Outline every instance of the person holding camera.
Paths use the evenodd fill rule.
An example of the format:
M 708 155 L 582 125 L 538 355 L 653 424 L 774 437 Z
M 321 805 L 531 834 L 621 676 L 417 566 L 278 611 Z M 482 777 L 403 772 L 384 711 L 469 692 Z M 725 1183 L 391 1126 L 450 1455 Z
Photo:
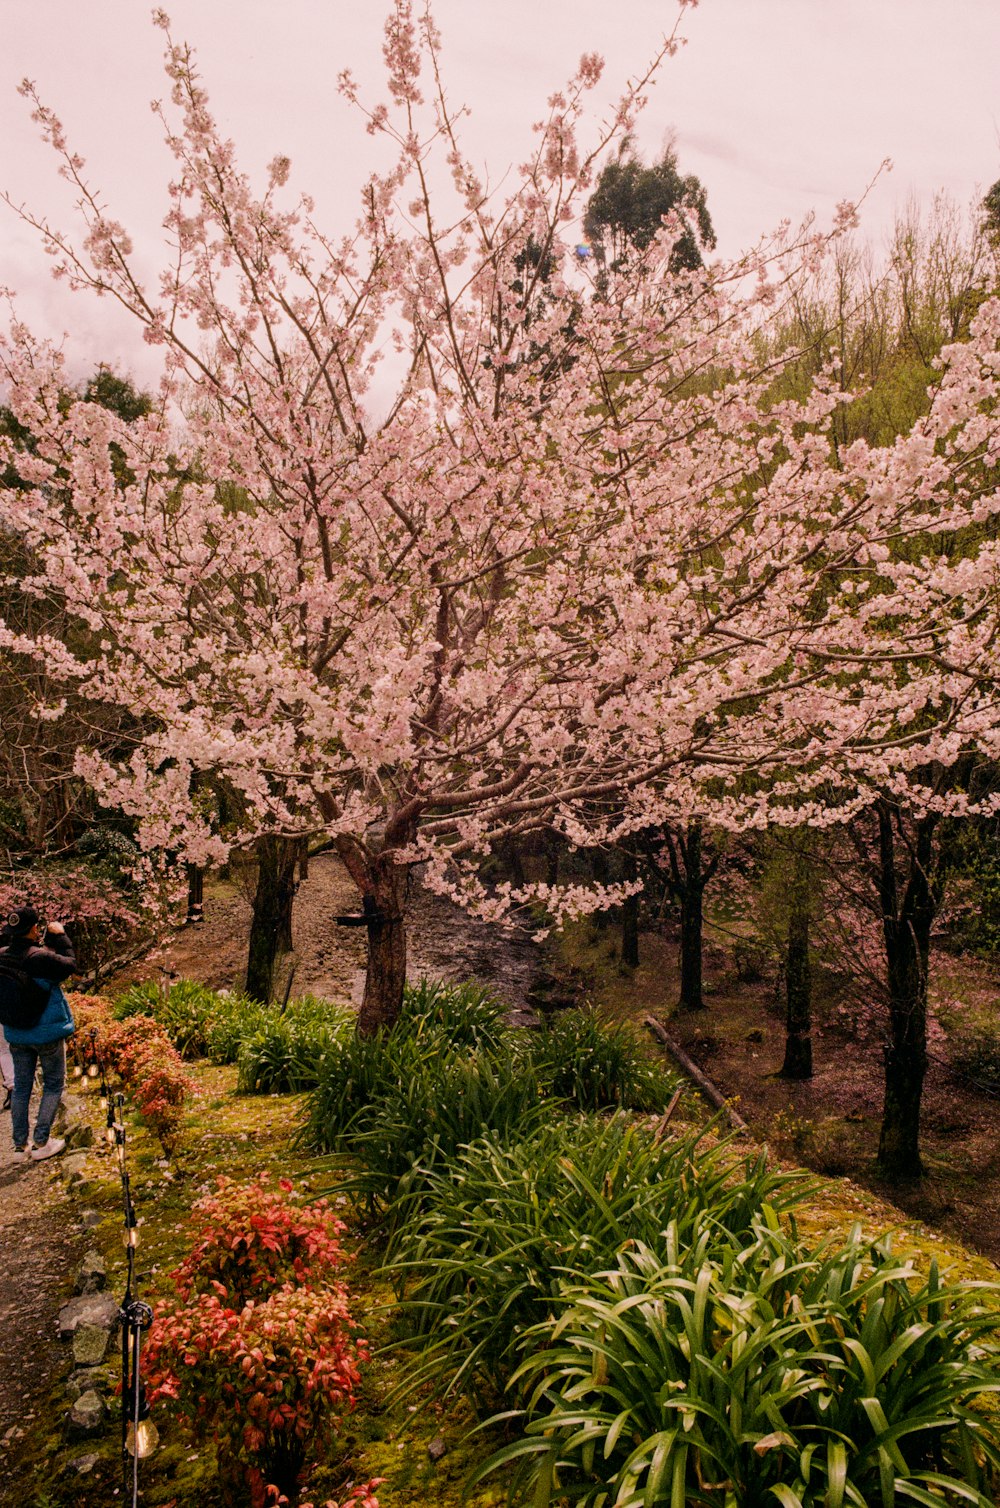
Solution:
M 64 1151 L 65 1140 L 50 1137 L 51 1126 L 63 1093 L 66 1076 L 66 1040 L 76 1030 L 70 1007 L 60 984 L 77 970 L 73 947 L 60 922 L 48 923 L 43 931 L 37 911 L 28 905 L 11 910 L 0 943 L 0 951 L 49 994 L 35 1024 L 29 1027 L 3 1026 L 3 1033 L 11 1053 L 14 1081 L 10 1104 L 15 1161 L 47 1159 Z M 30 1101 L 36 1071 L 40 1066 L 42 1077 L 42 1092 L 29 1153 L 28 1142 Z

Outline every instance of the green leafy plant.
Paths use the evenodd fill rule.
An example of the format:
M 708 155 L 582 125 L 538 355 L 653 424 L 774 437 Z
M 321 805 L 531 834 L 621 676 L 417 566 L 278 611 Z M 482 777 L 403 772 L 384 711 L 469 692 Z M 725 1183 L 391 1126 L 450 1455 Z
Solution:
M 621 1251 L 611 1269 L 566 1293 L 559 1317 L 529 1332 L 516 1385 L 526 1393 L 525 1436 L 494 1455 L 485 1470 L 514 1466 L 513 1500 L 542 1508 L 553 1501 L 577 1508 L 683 1508 L 687 1505 L 799 1508 L 897 1508 L 902 1504 L 967 1503 L 989 1508 L 1000 1460 L 1000 1425 L 976 1403 L 1000 1389 L 995 1308 L 984 1305 L 985 1285 L 944 1286 L 934 1265 L 926 1279 L 893 1254 L 890 1241 L 867 1243 L 856 1229 L 846 1241 L 809 1252 L 765 1209 L 748 1243 L 720 1244 L 707 1211 L 690 1241 L 673 1228 L 663 1252 L 640 1245 Z
M 430 1037 L 454 1049 L 489 1050 L 501 1047 L 511 1034 L 506 1022 L 508 1008 L 482 987 L 472 982 L 452 984 L 424 979 L 405 988 L 401 1013 L 395 1029 L 396 1034 Z
M 298 1093 L 312 1088 L 318 1083 L 327 1056 L 345 1043 L 355 1030 L 355 1017 L 347 1007 L 313 1000 L 291 1004 L 284 1012 L 267 1011 L 254 1029 L 242 1038 L 238 1051 L 238 1089 L 244 1093 Z
M 363 1170 L 356 1186 L 387 1207 L 401 1200 L 419 1203 L 429 1170 L 452 1162 L 461 1149 L 490 1130 L 504 1137 L 525 1134 L 549 1113 L 541 1102 L 538 1080 L 531 1064 L 512 1054 L 500 1052 L 466 1057 L 460 1055 L 424 1057 L 410 1075 L 400 1078 L 373 1108 L 367 1125 L 354 1131 L 349 1148 Z
M 622 1247 L 640 1241 L 662 1250 L 670 1227 L 678 1242 L 709 1226 L 723 1244 L 742 1240 L 767 1199 L 784 1208 L 800 1196 L 802 1178 L 768 1171 L 763 1157 L 742 1157 L 731 1143 L 701 1145 L 698 1132 L 659 1142 L 651 1130 L 619 1116 L 609 1121 L 589 1116 L 487 1134 L 443 1162 L 413 1166 L 414 1195 L 399 1207 L 386 1271 L 403 1297 L 403 1310 L 422 1355 L 410 1374 L 413 1385 L 431 1382 L 440 1392 L 468 1387 L 479 1400 L 504 1384 L 521 1361 L 525 1333 L 551 1313 L 566 1283 L 608 1265 Z
M 417 1174 L 481 1135 L 486 1128 L 524 1129 L 542 1114 L 538 1078 L 528 1060 L 504 1049 L 471 1055 L 454 1051 L 439 1036 L 404 1031 L 379 1038 L 351 1037 L 331 1051 L 323 1061 L 319 1083 L 310 1098 L 305 1141 L 316 1150 L 349 1153 L 359 1171 L 353 1184 L 385 1207 L 401 1195 L 412 1199 L 417 1183 Z
M 585 1111 L 619 1107 L 649 1111 L 663 1108 L 677 1084 L 676 1076 L 650 1059 L 627 1027 L 607 1021 L 592 1009 L 560 1013 L 539 1035 L 532 1046 L 533 1059 L 548 1093 Z
M 216 1065 L 227 1065 L 237 1063 L 242 1046 L 257 1033 L 264 1029 L 274 1013 L 273 1008 L 239 994 L 217 996 L 218 1005 L 205 1028 L 205 1056 Z
M 436 1044 L 422 1043 L 415 1039 L 389 1034 L 384 1037 L 350 1037 L 324 1059 L 315 1090 L 309 1096 L 307 1122 L 302 1134 L 306 1144 L 316 1151 L 333 1152 L 349 1150 L 354 1136 L 369 1126 L 378 1105 L 387 1098 L 402 1093 L 404 1085 L 413 1074 L 422 1071 L 426 1060 L 436 1054 Z
M 153 1017 L 184 1059 L 191 1059 L 206 1055 L 207 1035 L 211 1022 L 230 1007 L 228 1001 L 203 985 L 187 980 L 179 980 L 164 992 L 154 980 L 132 986 L 117 999 L 114 1014 L 121 1021 L 137 1015 Z

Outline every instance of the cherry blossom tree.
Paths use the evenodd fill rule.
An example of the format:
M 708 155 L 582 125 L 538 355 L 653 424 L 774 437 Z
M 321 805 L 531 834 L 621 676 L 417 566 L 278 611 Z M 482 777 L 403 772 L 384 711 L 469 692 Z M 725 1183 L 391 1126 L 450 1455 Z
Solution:
M 39 439 L 2 503 L 38 560 L 26 590 L 62 601 L 88 630 L 85 647 L 0 630 L 6 649 L 49 656 L 85 698 L 130 710 L 137 732 L 119 751 L 81 750 L 77 766 L 104 797 L 137 816 L 146 847 L 210 863 L 235 842 L 321 833 L 337 847 L 369 916 L 369 966 L 359 1028 L 374 1031 L 397 1012 L 405 973 L 405 897 L 412 868 L 489 919 L 540 902 L 554 918 L 622 900 L 629 886 L 483 885 L 478 867 L 494 846 L 545 828 L 580 846 L 702 816 L 734 825 L 833 820 L 988 731 L 978 691 L 983 610 L 961 606 L 988 591 L 989 549 L 935 566 L 934 536 L 993 517 L 969 466 L 994 441 L 974 428 L 995 385 L 993 315 L 981 310 L 975 340 L 952 355 L 932 426 L 888 453 L 830 443 L 837 382 L 821 372 L 803 397 L 780 398 L 766 338 L 825 252 L 821 235 L 781 236 L 733 264 L 677 271 L 672 252 L 684 227 L 669 220 L 641 258 L 594 294 L 573 254 L 573 230 L 602 154 L 629 131 L 655 69 L 677 44 L 673 35 L 587 147 L 581 144 L 586 98 L 601 74 L 590 55 L 538 124 L 536 149 L 507 193 L 493 195 L 462 154 L 432 18 L 396 0 L 385 29 L 389 102 L 365 108 L 348 74 L 341 86 L 398 154 L 392 168 L 366 182 L 355 233 L 337 241 L 320 231 L 309 199 L 287 200 L 288 160 L 276 157 L 258 194 L 214 124 L 190 51 L 164 31 L 172 101 L 160 111 L 176 167 L 165 224 L 170 252 L 155 287 L 140 278 L 126 230 L 109 216 L 55 117 L 27 84 L 37 120 L 77 192 L 85 227 L 80 242 L 34 219 L 58 274 L 127 308 L 165 358 L 158 403 L 128 426 L 94 404 L 61 404 L 63 355 L 13 319 L 0 353 L 11 411 Z M 240 797 L 240 825 L 227 831 L 190 795 L 201 775 L 223 780 Z M 907 732 L 958 674 L 935 742 Z
M 652 71 L 631 85 L 591 152 L 577 143 L 585 96 L 601 73 L 589 55 L 566 91 L 553 95 L 517 189 L 496 202 L 462 156 L 441 80 L 437 32 L 400 0 L 385 28 L 390 102 L 368 111 L 368 127 L 395 143 L 398 164 L 366 183 L 356 234 L 335 244 L 315 226 L 310 201 L 279 207 L 289 163 L 276 157 L 259 197 L 215 126 L 189 50 L 165 36 L 173 108 L 161 111 L 177 169 L 165 222 L 172 253 L 155 289 L 140 281 L 125 230 L 108 216 L 53 115 L 26 84 L 40 126 L 77 191 L 86 226 L 81 244 L 37 221 L 58 276 L 124 304 L 165 356 L 159 403 L 128 427 L 93 405 L 60 405 L 62 356 L 14 320 L 2 356 L 12 412 L 39 437 L 4 505 L 38 555 L 29 592 L 58 595 L 90 630 L 86 652 L 5 631 L 7 647 L 49 652 L 86 697 L 130 708 L 142 732 L 118 758 L 84 749 L 77 764 L 101 793 L 140 818 L 145 844 L 207 863 L 235 839 L 322 831 L 334 841 L 372 917 L 363 1030 L 393 1017 L 405 971 L 404 903 L 410 867 L 425 864 L 430 881 L 495 916 L 532 899 L 565 913 L 617 899 L 622 890 L 551 892 L 539 883 L 487 895 L 475 873 L 492 844 L 549 825 L 578 843 L 657 818 L 664 775 L 710 753 L 719 708 L 759 688 L 787 652 L 766 606 L 780 579 L 803 578 L 800 537 L 773 557 L 754 542 L 766 515 L 777 532 L 795 490 L 806 514 L 825 486 L 798 439 L 830 409 L 825 393 L 775 406 L 753 356 L 758 328 L 803 254 L 816 255 L 819 237 L 683 278 L 669 271 L 675 228 L 667 224 L 636 278 L 597 300 L 580 283 L 567 235 L 600 151 L 629 129 Z M 243 832 L 222 835 L 189 793 L 202 772 L 224 776 L 245 804 Z M 371 397 L 387 348 L 398 362 L 397 393 L 383 414 Z M 442 146 L 453 198 L 436 198 L 429 153 Z M 718 676 L 707 672 L 739 642 L 758 646 Z M 778 451 L 797 456 L 794 475 L 770 464 Z

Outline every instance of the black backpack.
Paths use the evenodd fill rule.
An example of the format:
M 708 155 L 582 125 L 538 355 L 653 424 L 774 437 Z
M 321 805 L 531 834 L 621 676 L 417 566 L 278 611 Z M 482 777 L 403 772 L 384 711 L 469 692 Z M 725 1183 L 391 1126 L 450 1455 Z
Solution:
M 19 1030 L 31 1030 L 37 1025 L 50 998 L 50 991 L 48 985 L 35 979 L 16 957 L 12 957 L 5 948 L 0 953 L 0 1024 Z

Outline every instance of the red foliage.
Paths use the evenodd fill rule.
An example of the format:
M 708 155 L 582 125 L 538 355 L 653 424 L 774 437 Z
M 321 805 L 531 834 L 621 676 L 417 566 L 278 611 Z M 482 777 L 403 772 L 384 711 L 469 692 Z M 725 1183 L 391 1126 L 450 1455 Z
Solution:
M 68 997 L 76 1020 L 78 1038 L 96 1029 L 96 1042 L 107 1066 L 119 1074 L 139 1114 L 158 1138 L 165 1154 L 169 1156 L 176 1146 L 184 1102 L 195 1085 L 184 1072 L 182 1060 L 159 1025 L 150 1017 L 136 1016 L 119 1023 L 113 1019 L 109 1002 L 100 997 L 72 994 Z
M 104 1035 L 115 1026 L 112 1014 L 112 1004 L 108 998 L 95 994 L 84 994 L 76 992 L 67 992 L 67 998 L 72 1010 L 77 1030 L 77 1041 L 95 1028 L 102 1042 L 102 1053 Z
M 193 1208 L 198 1224 L 196 1246 L 172 1276 L 181 1298 L 214 1290 L 237 1307 L 287 1282 L 303 1284 L 329 1281 L 345 1259 L 337 1238 L 346 1227 L 333 1216 L 325 1199 L 306 1206 L 293 1202 L 293 1184 L 283 1178 L 276 1189 L 269 1188 L 267 1174 L 248 1184 L 236 1184 L 224 1177 L 218 1178 L 218 1193 L 201 1198 Z
M 355 1341 L 345 1288 L 339 1285 L 316 1289 L 283 1286 L 262 1302 L 248 1302 L 240 1311 L 226 1307 L 218 1293 L 201 1294 L 179 1304 L 159 1304 L 146 1354 L 146 1373 L 151 1399 L 169 1397 L 199 1435 L 210 1433 L 216 1441 L 222 1475 L 234 1486 L 241 1481 L 249 1490 L 252 1508 L 262 1508 L 268 1499 L 268 1483 L 276 1483 L 280 1492 L 294 1492 L 309 1447 L 321 1445 L 335 1433 L 337 1414 L 353 1406 L 359 1362 L 367 1357 L 363 1341 Z

